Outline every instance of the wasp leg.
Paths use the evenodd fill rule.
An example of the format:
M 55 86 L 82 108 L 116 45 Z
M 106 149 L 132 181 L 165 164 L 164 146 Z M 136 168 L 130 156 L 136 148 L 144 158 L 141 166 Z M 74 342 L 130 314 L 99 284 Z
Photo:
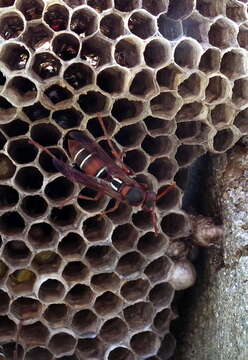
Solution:
M 157 194 L 156 201 L 157 201 L 167 194 L 169 192 L 175 188 L 176 186 L 176 182 L 172 182 L 163 192 L 158 195 Z
M 119 206 L 121 202 L 121 200 L 116 200 L 115 205 L 111 208 L 107 210 L 102 212 L 100 215 L 102 216 L 113 212 L 118 209 Z
M 100 193 L 96 193 L 98 194 L 93 198 L 83 195 L 78 195 L 77 198 L 85 200 L 94 201 L 98 201 L 102 196 L 103 198 L 103 193 L 99 192 Z

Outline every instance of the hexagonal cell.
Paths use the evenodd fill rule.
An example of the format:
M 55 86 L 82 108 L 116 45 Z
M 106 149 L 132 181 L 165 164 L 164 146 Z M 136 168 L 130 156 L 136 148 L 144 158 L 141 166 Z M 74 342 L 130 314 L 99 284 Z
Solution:
M 28 118 L 29 120 L 33 122 L 36 121 L 46 118 L 48 118 L 50 113 L 50 110 L 46 109 L 40 102 L 38 102 L 33 105 L 32 105 L 22 108 L 22 110 Z
M 67 61 L 71 60 L 77 56 L 79 49 L 79 41 L 76 37 L 71 34 L 65 33 L 64 33 L 57 35 L 53 40 L 52 45 L 54 53 L 61 59 L 65 61 Z
M 162 35 L 162 36 L 171 41 L 175 40 L 181 36 L 183 32 L 182 25 L 181 21 L 171 19 L 165 14 L 161 14 L 158 19 L 157 21 L 158 23 L 158 27 L 159 31 Z
M 117 314 L 121 309 L 122 305 L 122 301 L 118 296 L 113 293 L 109 291 L 107 291 L 102 294 L 102 295 L 97 297 L 95 302 L 94 307 L 97 313 L 102 316 L 107 316 Z
M 151 110 L 153 115 L 158 116 L 165 116 L 168 118 L 172 118 L 177 112 L 181 106 L 182 104 L 182 98 L 177 95 L 171 92 L 161 92 L 158 96 L 154 97 L 150 102 L 150 104 Z
M 143 171 L 147 164 L 147 158 L 143 152 L 143 151 L 136 149 L 126 152 L 124 162 L 127 166 L 135 172 L 135 173 Z
M 164 217 L 163 218 L 161 224 L 162 229 L 164 233 L 171 237 L 176 237 L 183 236 L 183 234 L 187 231 L 189 226 L 188 221 L 185 215 L 180 213 L 170 213 Z
M 232 21 L 223 18 L 216 20 L 215 24 L 212 24 L 208 34 L 210 44 L 221 49 L 227 48 L 232 46 L 236 46 L 237 38 L 237 32 Z
M 154 323 L 153 324 L 156 329 L 160 332 L 169 332 L 169 329 L 171 321 L 176 317 L 170 308 L 167 308 L 157 313 L 154 319 Z
M 137 212 L 132 216 L 132 222 L 134 225 L 135 226 L 142 230 L 147 230 L 153 227 L 152 213 L 142 210 Z
M 108 235 L 110 230 L 110 222 L 105 218 L 100 218 L 97 216 L 93 216 L 95 217 L 91 217 L 84 221 L 83 226 L 84 235 L 88 240 L 93 242 L 105 239 Z
M 165 358 L 165 359 L 169 359 L 174 354 L 176 346 L 176 341 L 174 337 L 171 333 L 167 333 L 169 334 L 166 334 L 162 341 L 161 346 L 159 350 L 158 355 Z
M 87 199 L 78 198 L 78 203 L 81 208 L 85 211 L 90 213 L 91 212 L 96 212 L 102 210 L 106 202 L 106 199 L 104 195 L 101 196 L 101 194 L 89 188 L 85 187 L 80 191 L 79 196 L 85 196 Z M 95 241 L 94 232 L 94 230 L 92 233 L 91 222 L 90 220 L 88 224 L 86 219 L 86 228 L 84 227 L 87 234 L 86 236 L 90 236 L 90 238 L 93 234 L 92 241 Z M 102 223 L 103 227 L 101 227 L 100 222 L 98 225 L 102 232 L 103 237 L 105 236 L 104 233 L 104 223 L 103 225 Z M 91 200 L 87 200 L 89 198 L 93 199 Z M 97 200 L 93 200 L 96 198 L 98 199 Z M 99 196 L 99 200 L 97 197 Z
M 153 78 L 153 74 L 150 70 L 146 70 L 144 69 L 137 73 L 136 74 L 133 79 L 129 89 L 130 93 L 135 96 L 143 98 L 149 97 L 150 95 L 154 93 L 155 87 L 154 81 Z
M 164 307 L 168 307 L 173 299 L 174 295 L 174 290 L 172 286 L 168 283 L 167 282 L 163 282 L 156 285 L 152 288 L 149 294 L 150 301 L 152 302 L 154 306 L 159 308 Z
M 0 283 L 2 283 L 6 278 L 8 274 L 9 269 L 7 265 L 1 260 L 0 261 Z
M 144 258 L 136 251 L 132 251 L 122 256 L 119 260 L 116 266 L 116 271 L 121 275 L 124 277 L 132 276 L 141 272 L 145 262 Z
M 110 0 L 87 0 L 87 5 L 93 8 L 98 12 L 103 12 L 103 11 L 108 9 L 112 7 L 112 1 Z M 80 0 L 80 4 L 81 6 L 81 2 Z
M 49 326 L 54 327 L 64 327 L 67 320 L 68 314 L 69 309 L 68 308 L 65 304 L 55 303 L 56 304 L 52 304 L 47 307 L 43 315 L 44 319 L 49 323 Z
M 32 320 L 37 319 L 40 317 L 42 310 L 42 305 L 37 299 L 26 297 L 20 297 L 16 299 L 15 299 L 11 305 L 11 309 L 10 310 L 13 315 L 20 320 L 24 321 L 25 320 Z
M 10 12 L 5 13 L 4 12 L 0 18 L 0 34 L 4 40 L 8 40 L 12 38 L 16 38 L 23 32 L 24 28 L 24 24 L 23 20 L 20 15 L 16 12 L 12 11 L 13 12 L 9 11 Z
M 122 347 L 118 347 L 116 348 L 110 352 L 108 356 L 108 360 L 121 360 L 119 359 L 126 360 L 133 360 L 135 359 L 133 354 L 128 348 Z
M 60 355 L 66 353 L 71 353 L 71 352 L 74 348 L 76 344 L 76 340 L 71 334 L 64 332 L 59 332 L 61 333 L 53 334 L 53 335 L 49 341 L 48 346 L 52 353 L 56 355 Z
M 81 112 L 73 108 L 67 108 L 69 109 L 60 110 L 53 112 L 52 117 L 52 118 L 61 128 L 66 129 L 74 128 L 79 126 L 82 120 L 83 116 Z
M 75 223 L 78 216 L 78 212 L 77 211 L 73 205 L 69 205 L 61 207 L 55 208 L 57 207 L 52 208 L 49 218 L 49 219 L 52 223 L 58 227 L 62 227 L 69 226 Z
M 108 98 L 99 92 L 94 91 L 90 91 L 85 94 L 80 95 L 79 98 L 78 102 L 82 110 L 87 114 L 91 114 L 103 112 L 108 105 Z
M 146 268 L 144 272 L 146 274 L 150 281 L 154 283 L 165 280 L 169 278 L 171 269 L 173 264 L 170 258 L 166 256 L 159 257 L 161 258 L 156 259 L 149 264 Z
M 129 12 L 139 7 L 139 0 L 127 0 L 123 2 L 122 0 L 114 0 L 114 5 L 116 9 L 122 12 Z
M 213 1 L 205 0 L 200 0 L 202 1 L 197 1 L 196 7 L 199 12 L 200 13 L 204 16 L 208 18 L 215 17 L 221 14 L 224 14 L 225 12 L 225 5 L 222 0 Z
M 202 96 L 204 86 L 205 82 L 203 76 L 198 73 L 193 73 L 185 80 L 179 85 L 178 90 L 179 95 L 185 100 L 183 101 L 191 101 L 196 100 Z
M 163 68 L 158 71 L 156 77 L 158 84 L 161 88 L 163 88 L 171 90 L 177 90 L 178 86 L 178 85 L 185 76 L 185 74 L 176 65 L 172 64 L 168 66 Z
M 138 10 L 140 11 L 133 12 L 128 21 L 128 27 L 131 32 L 142 39 L 146 39 L 150 37 L 155 33 L 156 29 L 154 18 L 151 16 L 146 11 Z
M 97 85 L 104 91 L 111 94 L 111 95 L 115 95 L 120 93 L 123 92 L 124 87 L 126 82 L 125 77 L 126 79 L 126 73 L 120 68 L 116 67 L 112 67 L 110 68 L 106 68 L 99 73 L 98 72 L 97 81 Z
M 67 102 L 67 101 L 72 99 L 73 95 L 68 89 L 57 84 L 54 84 L 49 87 L 44 91 L 44 95 L 45 95 L 47 100 L 49 100 L 50 104 L 50 105 L 54 106 L 62 103 L 62 104 Z
M 168 12 L 167 13 L 168 17 L 169 17 L 176 20 L 179 19 L 183 19 L 189 16 L 192 12 L 194 8 L 194 0 L 187 0 L 183 2 L 183 5 L 180 0 L 173 0 L 169 2 Z
M 21 1 L 17 2 L 16 7 L 22 12 L 25 17 L 27 21 L 29 21 L 41 18 L 44 6 L 44 3 L 40 0 L 32 0 L 27 3 L 27 1 L 23 0 L 19 0 Z
M 219 104 L 212 109 L 211 112 L 211 120 L 212 124 L 216 127 L 222 127 L 227 124 L 231 123 L 234 117 L 235 113 L 235 109 L 229 105 L 224 103 L 223 104 Z
M 8 43 L 3 46 L 0 55 L 0 59 L 7 68 L 11 71 L 13 71 L 25 69 L 27 63 L 29 58 L 29 53 L 27 49 L 23 46 L 16 43 Z
M 33 268 L 40 274 L 44 274 L 53 273 L 58 271 L 60 267 L 62 259 L 61 258 L 57 253 L 52 251 L 47 250 L 37 253 L 33 259 L 32 264 Z
M 30 293 L 30 295 L 33 291 L 34 285 L 36 280 L 36 276 L 33 272 L 29 270 L 24 268 L 25 269 L 20 269 L 15 271 L 9 275 L 9 277 L 7 281 L 7 285 L 10 290 L 16 294 L 26 294 Z
M 154 39 L 149 42 L 146 46 L 144 52 L 144 56 L 145 62 L 149 67 L 156 68 L 160 67 L 169 61 L 169 60 L 171 56 L 171 50 L 169 42 L 166 40 L 161 40 Z
M 139 145 L 142 140 L 144 136 L 144 128 L 140 125 L 142 124 L 136 123 L 138 124 L 134 124 L 122 127 L 115 136 L 116 141 L 122 146 L 125 147 L 135 146 Z
M 248 78 L 246 77 L 247 78 L 242 78 L 235 81 L 234 82 L 233 90 L 232 101 L 238 108 L 242 107 L 247 104 L 248 94 Z
M 98 117 L 96 117 L 88 120 L 87 125 L 87 130 L 92 134 L 94 138 L 98 138 L 99 137 L 104 136 L 104 133 L 99 121 Z M 109 116 L 105 117 L 103 117 L 102 120 L 106 129 L 108 135 L 110 136 L 112 135 L 114 131 L 116 126 L 116 122 Z
M 121 290 L 121 294 L 125 299 L 125 300 L 133 302 L 140 299 L 145 298 L 149 289 L 149 284 L 148 280 L 142 279 L 140 277 L 140 279 L 128 281 L 122 286 Z
M 160 341 L 158 336 L 154 333 L 150 331 L 145 331 L 136 334 L 132 336 L 130 343 L 131 347 L 137 355 L 141 357 L 146 356 L 153 354 L 157 352 L 160 346 Z
M 123 38 L 119 41 L 117 43 L 115 47 L 115 51 L 114 55 L 116 62 L 120 65 L 124 67 L 130 68 L 134 67 L 140 63 L 141 59 L 140 60 L 139 42 L 133 38 L 129 37 L 125 37 L 127 38 Z
M 226 52 L 223 56 L 221 62 L 221 66 L 220 70 L 226 77 L 230 79 L 234 79 L 246 74 L 247 72 L 247 60 L 244 52 L 243 51 L 235 50 L 231 50 L 233 51 Z
M 101 19 L 100 24 L 100 30 L 103 35 L 113 40 L 117 38 L 121 35 L 124 34 L 124 24 L 123 20 L 119 15 L 115 14 L 109 14 L 107 15 Z
M 210 48 L 204 52 L 201 57 L 201 59 L 199 65 L 199 69 L 205 73 L 207 74 L 212 72 L 216 72 L 219 70 L 220 66 L 220 56 L 221 58 L 220 50 L 215 48 Z
M 97 68 L 111 62 L 111 43 L 108 41 L 103 39 L 98 36 L 94 36 L 89 39 L 86 39 L 82 44 L 82 49 L 80 55 L 83 61 L 84 61 L 89 65 L 94 68 Z
M 192 38 L 198 41 L 199 42 L 207 43 L 208 41 L 208 32 L 210 24 L 208 20 L 207 20 L 202 16 L 197 13 L 193 13 L 193 14 L 182 22 L 184 35 L 188 37 Z
M 119 122 L 126 121 L 130 119 L 138 117 L 142 112 L 143 110 L 143 105 L 141 101 L 131 101 L 125 98 L 121 99 L 119 99 L 114 102 L 112 110 L 112 114 Z
M 0 232 L 7 235 L 17 234 L 23 232 L 24 228 L 25 228 L 25 224 L 24 220 L 18 212 L 14 211 L 8 211 L 10 212 L 5 212 L 4 214 L 0 216 Z
M 41 344 L 41 345 L 45 344 L 47 340 L 49 335 L 49 331 L 47 327 L 43 324 L 41 322 L 37 322 L 29 325 L 22 325 L 20 331 L 20 338 L 23 340 L 25 344 L 30 345 L 37 345 Z
M 81 37 L 86 37 L 96 32 L 98 26 L 96 13 L 94 12 L 89 8 L 81 8 L 73 13 L 72 16 L 70 24 L 70 29 Z
M 49 174 L 59 173 L 57 168 L 55 168 L 53 161 L 51 157 L 47 152 L 44 151 L 40 153 L 39 159 L 39 163 L 42 169 Z M 59 159 L 65 162 L 67 161 L 67 158 L 64 152 L 59 148 L 49 148 L 49 151 L 53 154 Z
M 29 166 L 25 167 L 22 167 L 17 173 L 15 177 L 15 182 L 20 189 L 26 192 L 33 192 L 38 190 L 42 188 L 43 182 L 43 176 L 39 170 L 35 167 Z
M 47 203 L 42 197 L 38 195 L 33 195 L 35 196 L 27 196 L 22 200 L 21 207 L 24 213 L 29 216 L 34 218 L 38 217 L 42 215 L 46 212 L 47 208 Z
M 161 210 L 167 210 L 167 211 L 175 207 L 176 207 L 176 205 L 180 203 L 181 196 L 180 192 L 178 188 L 170 188 L 169 191 L 156 202 L 156 206 Z M 169 187 L 171 186 L 169 185 L 165 186 L 162 186 L 158 191 L 158 196 Z
M 84 280 L 88 275 L 89 271 L 86 265 L 79 261 L 71 261 L 73 262 L 68 262 L 64 269 L 62 273 L 63 278 L 69 283 L 71 282 Z
M 28 132 L 29 128 L 29 124 L 26 122 L 19 119 L 16 119 L 5 125 L 0 125 L 1 128 L 5 134 L 9 137 L 14 137 L 26 134 Z
M 23 139 L 14 140 L 10 142 L 9 141 L 8 152 L 10 156 L 15 162 L 19 164 L 23 164 L 31 162 L 36 158 L 37 154 L 37 150 L 34 145 L 30 144 L 27 139 L 21 138 Z
M 63 298 L 65 294 L 65 290 L 64 286 L 61 282 L 56 279 L 51 279 L 51 278 L 47 280 L 46 280 L 41 284 L 38 292 L 38 296 L 40 300 L 46 302 L 44 303 L 51 302 L 55 302 Z
M 152 322 L 154 314 L 153 305 L 152 307 L 151 303 L 145 302 L 139 302 L 127 307 L 123 310 L 124 316 L 125 319 L 128 325 L 132 330 L 136 330 L 143 329 L 149 326 Z
M 14 175 L 16 168 L 16 167 L 9 158 L 9 157 L 4 154 L 0 154 L 0 180 L 6 180 L 12 178 L 13 174 Z
M 247 51 L 248 49 L 248 23 L 243 23 L 245 24 L 240 25 L 237 39 L 240 46 L 241 47 L 246 49 Z
M 13 188 L 11 186 L 5 185 L 0 185 L 0 210 L 3 210 L 7 208 L 15 206 L 18 203 L 19 199 L 19 195 L 17 191 Z
M 26 266 L 29 261 L 31 257 L 31 253 L 29 249 L 22 240 L 12 240 L 8 242 L 7 242 L 3 250 L 2 254 L 6 262 L 13 266 Z
M 161 234 L 157 235 L 153 232 L 147 232 L 146 234 L 141 237 L 140 238 L 137 245 L 137 249 L 143 254 L 148 257 L 151 258 L 156 254 L 160 252 L 167 247 L 168 243 L 168 240 Z
M 163 157 L 157 159 L 151 163 L 148 169 L 148 172 L 154 176 L 159 182 L 171 180 L 175 174 L 176 168 L 175 164 L 168 158 L 167 157 Z
M 22 77 L 23 76 L 17 76 L 9 80 L 5 92 L 10 100 L 15 104 L 20 105 L 24 105 L 34 101 L 36 99 L 37 95 L 37 88 L 35 84 L 30 79 Z
M 171 151 L 172 147 L 172 140 L 170 137 L 164 136 L 150 137 L 152 136 L 147 135 L 143 141 L 141 145 L 144 150 L 148 155 L 152 156 L 156 156 L 156 157 L 163 154 L 167 154 Z
M 226 13 L 227 17 L 231 19 L 235 22 L 238 23 L 246 20 L 247 18 L 246 13 L 246 9 L 245 4 L 241 4 L 239 3 L 235 0 L 230 0 L 232 1 L 227 2 L 226 7 Z
M 0 96 L 0 107 L 1 123 L 3 123 L 12 119 L 16 112 L 16 108 L 6 99 L 4 97 Z
M 209 78 L 209 82 L 205 92 L 205 101 L 210 104 L 213 104 L 221 102 L 226 98 L 229 92 L 230 85 L 227 79 L 221 76 L 213 76 Z
M 46 248 L 55 244 L 57 240 L 57 233 L 50 224 L 43 222 L 38 223 L 32 224 L 28 233 L 28 239 L 34 248 Z
M 72 322 L 72 326 L 73 330 L 81 336 L 83 336 L 89 334 L 97 334 L 98 326 L 98 320 L 96 315 L 90 310 L 87 309 L 79 311 L 73 316 Z
M 6 316 L 0 316 L 0 340 L 4 342 L 8 341 L 9 339 L 13 339 L 16 333 L 16 326 L 15 322 L 8 318 L 10 317 Z
M 248 124 L 247 120 L 248 116 L 248 108 L 247 108 L 242 111 L 239 112 L 236 117 L 234 121 L 234 125 L 239 129 L 241 133 L 247 133 L 248 129 Z
M 202 50 L 200 46 L 195 40 L 186 39 L 184 40 L 183 40 L 176 46 L 174 56 L 176 64 L 182 67 L 191 69 L 194 68 L 198 67 L 199 62 Z
M 63 77 L 71 87 L 72 87 L 76 90 L 78 90 L 82 88 L 92 84 L 93 82 L 93 75 L 94 77 L 93 71 L 90 67 L 81 63 L 74 63 L 67 67 L 67 68 L 64 73 Z
M 207 151 L 202 147 L 204 146 L 196 145 L 191 145 L 183 144 L 179 146 L 176 155 L 176 159 L 178 163 L 179 166 L 183 166 L 190 165 L 193 161 L 195 159 L 204 154 Z
M 167 12 L 168 8 L 169 2 L 168 0 L 158 0 L 160 1 L 154 0 L 143 0 L 143 2 L 142 7 L 147 10 L 147 11 L 153 15 L 157 15 L 162 12 Z
M 106 342 L 112 344 L 121 342 L 126 336 L 128 332 L 128 330 L 127 326 L 124 321 L 117 317 L 111 319 L 106 321 L 101 328 L 99 335 Z
M 58 4 L 54 4 L 54 5 L 49 6 L 46 10 L 44 17 L 45 22 L 49 25 L 52 30 L 57 31 L 65 30 L 67 28 L 68 24 L 69 16 L 69 12 L 67 8 L 63 5 Z
M 48 47 L 49 43 L 53 36 L 53 32 L 44 24 L 40 23 L 31 23 L 27 25 L 26 30 L 23 35 L 23 39 L 24 43 L 32 49 L 35 50 L 43 46 L 46 48 Z
M 202 102 L 194 102 L 192 103 L 191 103 L 183 105 L 176 115 L 176 121 L 179 122 L 184 121 L 188 121 L 204 119 L 207 115 L 208 110 L 203 106 Z
M 48 198 L 54 201 L 60 201 L 64 200 L 72 195 L 74 188 L 74 184 L 66 178 L 61 176 L 50 182 L 45 188 L 45 193 Z
M 109 246 L 91 246 L 88 250 L 85 256 L 86 259 L 92 268 L 96 269 L 101 270 L 107 269 L 115 264 L 117 256 L 116 252 Z
M 51 124 L 45 123 L 39 123 L 41 124 L 34 125 L 31 130 L 31 138 L 35 141 L 43 146 L 47 146 L 56 145 L 59 140 L 61 136 L 61 134 L 57 127 Z
M 34 347 L 34 348 L 27 350 L 25 356 L 25 360 L 31 360 L 35 359 L 44 360 L 52 360 L 53 358 L 53 356 L 50 351 L 45 348 L 41 347 Z
M 59 242 L 58 249 L 59 251 L 63 257 L 73 257 L 77 256 L 81 258 L 81 257 L 85 250 L 86 246 L 82 237 L 78 234 L 73 232 L 69 232 L 66 236 L 62 238 L 63 239 Z
M 9 298 L 8 294 L 4 291 L 0 289 L 0 313 L 1 315 L 7 313 L 9 309 L 10 298 Z
M 135 228 L 130 224 L 124 224 L 116 227 L 112 235 L 112 242 L 116 249 L 121 252 L 128 250 L 133 248 L 137 240 L 138 234 Z
M 118 276 L 114 273 L 101 273 L 94 275 L 91 279 L 91 286 L 98 292 L 106 291 L 109 290 L 113 290 L 113 291 L 118 289 L 120 284 L 120 280 Z
M 147 129 L 151 135 L 156 136 L 154 135 L 167 134 L 171 134 L 175 127 L 175 125 L 174 121 L 166 120 L 161 118 L 149 116 L 143 120 L 145 123 Z
M 93 300 L 94 294 L 90 288 L 89 286 L 78 284 L 73 286 L 67 294 L 65 298 L 65 301 L 70 305 L 77 308 L 82 308 L 91 304 Z
M 232 129 L 227 128 L 225 129 L 218 130 L 213 139 L 213 149 L 217 152 L 224 152 L 226 151 L 233 146 L 235 137 Z
M 97 338 L 89 338 L 79 339 L 76 350 L 76 354 L 78 355 L 79 359 L 90 360 L 93 358 L 98 359 L 102 359 L 104 358 L 105 348 L 106 345 L 102 342 L 96 337 Z

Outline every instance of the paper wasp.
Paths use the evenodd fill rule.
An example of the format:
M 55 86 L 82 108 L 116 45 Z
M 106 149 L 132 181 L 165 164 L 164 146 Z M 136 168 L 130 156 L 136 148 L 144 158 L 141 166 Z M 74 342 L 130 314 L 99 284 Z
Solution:
M 67 144 L 68 148 L 68 152 L 72 161 L 77 166 L 75 168 L 58 159 L 47 149 L 31 140 L 30 141 L 32 144 L 48 153 L 52 158 L 55 168 L 71 181 L 84 185 L 96 191 L 97 195 L 93 198 L 78 194 L 78 198 L 92 201 L 96 201 L 105 194 L 116 200 L 115 206 L 103 213 L 106 214 L 115 211 L 119 206 L 121 201 L 133 207 L 141 206 L 143 210 L 151 213 L 153 226 L 156 234 L 158 233 L 157 218 L 155 210 L 156 202 L 168 192 L 175 187 L 175 183 L 170 184 L 165 190 L 158 195 L 154 191 L 148 190 L 147 184 L 138 183 L 134 178 L 130 177 L 134 173 L 123 163 L 122 154 L 115 149 L 107 133 L 105 126 L 101 117 L 97 117 L 102 128 L 112 153 L 115 157 L 115 161 L 106 153 L 96 141 L 77 130 L 69 131 Z

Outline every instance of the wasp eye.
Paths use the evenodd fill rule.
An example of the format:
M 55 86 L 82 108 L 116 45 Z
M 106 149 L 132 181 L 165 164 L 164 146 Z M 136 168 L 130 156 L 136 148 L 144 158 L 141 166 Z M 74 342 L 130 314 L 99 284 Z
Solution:
M 131 188 L 128 193 L 127 192 L 126 198 L 130 205 L 132 205 L 136 206 L 142 203 L 144 199 L 144 193 L 141 189 L 137 188 Z

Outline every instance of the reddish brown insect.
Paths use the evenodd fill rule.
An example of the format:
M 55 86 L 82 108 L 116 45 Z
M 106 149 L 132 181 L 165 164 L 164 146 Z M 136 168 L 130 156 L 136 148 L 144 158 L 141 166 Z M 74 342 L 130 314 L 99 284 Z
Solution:
M 115 149 L 109 138 L 102 119 L 98 118 L 111 150 L 116 159 L 116 163 L 94 140 L 78 131 L 70 131 L 68 139 L 68 151 L 71 158 L 76 165 L 78 169 L 71 167 L 61 160 L 57 159 L 49 150 L 31 140 L 31 143 L 49 153 L 53 159 L 53 163 L 57 170 L 72 181 L 85 185 L 93 190 L 97 191 L 97 196 L 93 198 L 82 195 L 78 195 L 79 198 L 92 201 L 96 201 L 105 194 L 117 200 L 114 207 L 104 212 L 105 214 L 115 211 L 119 206 L 122 201 L 131 206 L 141 206 L 142 209 L 152 214 L 152 221 L 156 234 L 158 233 L 157 220 L 155 209 L 156 201 L 163 197 L 169 191 L 176 186 L 174 182 L 158 195 L 153 191 L 148 190 L 146 184 L 139 183 L 134 179 L 129 176 L 134 173 L 122 162 L 122 154 Z

